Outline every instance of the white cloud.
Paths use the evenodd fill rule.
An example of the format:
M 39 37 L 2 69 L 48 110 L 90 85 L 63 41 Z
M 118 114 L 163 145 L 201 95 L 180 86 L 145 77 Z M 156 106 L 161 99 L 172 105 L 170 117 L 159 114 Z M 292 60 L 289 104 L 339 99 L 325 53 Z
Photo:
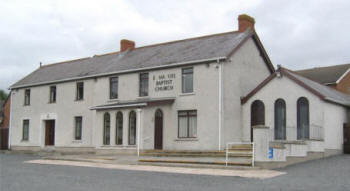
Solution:
M 119 49 L 119 41 L 123 38 L 135 40 L 137 46 L 192 37 L 202 35 L 237 30 L 237 16 L 242 13 L 250 14 L 256 18 L 256 29 L 275 65 L 281 64 L 292 69 L 345 63 L 349 61 L 350 57 L 347 51 L 350 47 L 347 31 L 350 27 L 347 20 L 350 16 L 348 9 L 350 2 L 343 0 L 334 1 L 328 0 L 291 1 L 269 0 L 265 1 L 227 0 L 212 1 L 208 0 L 180 0 L 176 1 L 168 0 L 159 1 L 155 0 L 144 1 L 136 0 L 106 0 L 92 1 L 88 0 L 80 1 L 59 0 L 55 1 L 39 0 L 26 1 L 14 0 L 3 0 L 0 7 L 0 21 L 1 25 L 0 34 L 0 89 L 6 88 L 38 67 L 41 60 L 44 64 L 120 50 Z

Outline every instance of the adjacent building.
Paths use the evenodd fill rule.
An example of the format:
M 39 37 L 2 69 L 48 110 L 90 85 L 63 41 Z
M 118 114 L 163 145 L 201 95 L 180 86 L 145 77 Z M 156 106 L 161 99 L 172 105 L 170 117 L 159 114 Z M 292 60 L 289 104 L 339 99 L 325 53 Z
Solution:
M 9 137 L 9 129 L 10 113 L 10 109 L 11 99 L 9 95 L 4 101 L 0 101 L 0 150 L 4 150 L 8 149 Z
M 350 94 L 350 64 L 344 64 L 340 65 L 336 65 L 332 66 L 320 67 L 313 68 L 301 70 L 296 71 L 296 73 L 312 80 L 333 88 L 344 93 L 349 94 Z

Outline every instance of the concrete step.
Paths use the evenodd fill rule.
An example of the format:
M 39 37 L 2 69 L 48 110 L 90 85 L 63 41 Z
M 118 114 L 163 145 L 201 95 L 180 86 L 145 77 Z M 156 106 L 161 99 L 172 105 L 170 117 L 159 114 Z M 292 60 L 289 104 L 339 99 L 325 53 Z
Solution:
M 216 165 L 225 165 L 226 161 L 225 157 L 142 157 L 137 161 L 144 163 L 159 163 L 180 164 L 197 164 Z M 231 157 L 228 161 L 228 165 L 232 165 L 237 166 L 235 165 L 242 166 L 251 166 L 252 162 L 252 161 L 251 157 L 247 157 L 245 158 L 241 157 L 239 158 L 235 157 Z
M 254 167 L 245 165 L 230 165 L 226 166 L 221 164 L 220 165 L 216 164 L 199 164 L 191 163 L 193 164 L 185 163 L 176 163 L 158 162 L 138 162 L 138 165 L 160 166 L 175 167 L 182 167 L 193 168 L 197 168 L 204 169 L 202 168 L 211 169 L 220 169 L 239 170 L 258 170 L 263 168 L 254 166 L 256 167 Z
M 180 164 L 197 164 L 214 165 L 226 165 L 226 162 L 224 161 L 205 161 L 187 160 L 173 160 L 165 159 L 167 160 L 157 159 L 140 159 L 137 161 L 145 163 L 167 163 L 171 164 L 175 163 Z M 227 164 L 230 166 L 251 166 L 251 162 L 228 162 Z
M 240 150 L 252 150 L 252 145 L 250 144 L 236 144 L 234 145 L 230 145 L 229 149 Z
M 184 152 L 147 152 L 145 153 L 141 153 L 141 156 L 145 156 L 164 157 L 224 157 L 226 156 L 226 152 L 211 153 L 213 152 L 206 153 Z M 238 150 L 239 151 L 234 150 L 236 151 L 230 151 L 229 156 L 230 157 L 252 157 L 252 151 Z

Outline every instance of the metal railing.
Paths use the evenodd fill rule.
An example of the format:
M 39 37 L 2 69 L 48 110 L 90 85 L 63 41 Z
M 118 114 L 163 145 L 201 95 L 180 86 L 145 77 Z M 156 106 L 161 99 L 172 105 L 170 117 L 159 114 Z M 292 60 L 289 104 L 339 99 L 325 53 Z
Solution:
M 229 153 L 230 154 L 235 152 L 231 152 L 231 150 L 233 150 L 232 146 L 235 145 L 251 145 L 252 147 L 252 156 L 251 163 L 252 167 L 254 167 L 255 159 L 255 150 L 254 146 L 255 148 L 254 142 L 230 142 L 226 144 L 226 150 L 225 148 L 226 154 L 225 165 L 228 166 Z

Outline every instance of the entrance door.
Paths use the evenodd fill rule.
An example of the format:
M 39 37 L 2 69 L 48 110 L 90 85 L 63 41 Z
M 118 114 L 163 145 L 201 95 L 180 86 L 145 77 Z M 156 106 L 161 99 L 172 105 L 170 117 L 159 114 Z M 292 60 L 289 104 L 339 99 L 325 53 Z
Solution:
M 55 137 L 55 120 L 48 120 L 46 121 L 45 122 L 45 145 L 48 146 L 53 146 L 55 141 L 54 139 Z
M 161 150 L 163 147 L 163 114 L 161 110 L 159 109 L 158 109 L 155 114 L 155 133 L 154 144 L 154 148 L 157 149 Z
M 344 153 L 349 154 L 350 154 L 350 124 L 348 123 L 349 124 L 344 124 L 343 128 L 344 140 L 343 138 L 344 142 Z

